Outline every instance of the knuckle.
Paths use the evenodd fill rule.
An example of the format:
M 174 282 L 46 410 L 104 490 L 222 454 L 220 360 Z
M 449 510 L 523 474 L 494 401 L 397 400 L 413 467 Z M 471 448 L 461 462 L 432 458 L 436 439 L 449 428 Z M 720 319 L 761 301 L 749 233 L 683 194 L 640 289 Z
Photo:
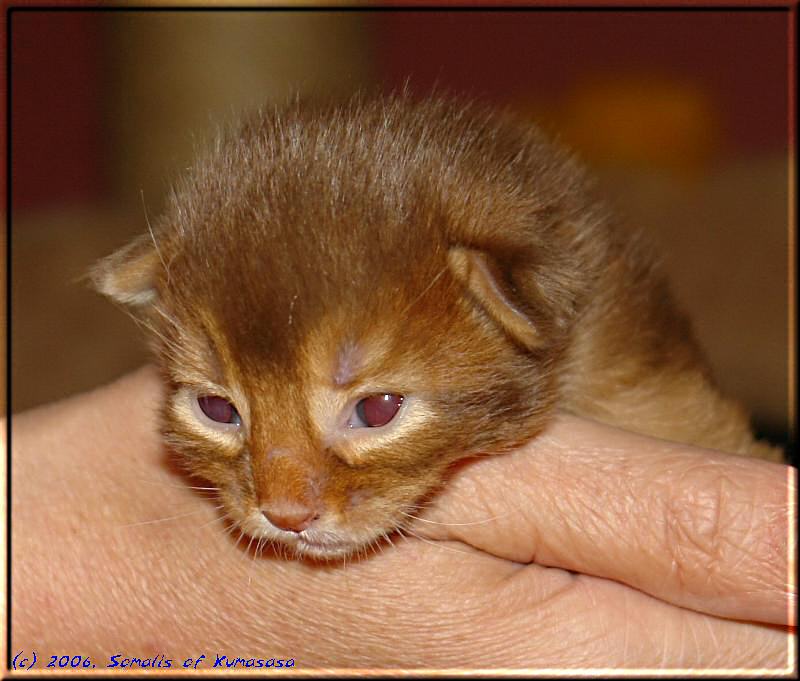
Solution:
M 667 497 L 665 527 L 665 543 L 672 560 L 672 570 L 680 586 L 687 591 L 722 591 L 726 588 L 727 576 L 726 565 L 736 564 L 738 558 L 734 555 L 747 541 L 746 535 L 752 525 L 753 509 L 739 499 L 736 483 L 716 466 L 704 467 L 692 469 L 688 484 L 679 484 L 671 489 Z

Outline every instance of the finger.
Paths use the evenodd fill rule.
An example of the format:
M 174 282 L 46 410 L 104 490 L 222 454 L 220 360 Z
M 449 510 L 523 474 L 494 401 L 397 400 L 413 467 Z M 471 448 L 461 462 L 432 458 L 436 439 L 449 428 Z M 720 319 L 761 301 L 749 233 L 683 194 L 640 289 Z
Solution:
M 790 521 L 794 514 L 796 471 L 790 467 L 644 437 L 564 414 L 545 433 L 515 453 L 478 460 L 459 469 L 413 530 L 432 538 L 456 539 L 493 554 L 520 562 L 552 566 L 620 581 L 671 603 L 718 616 L 793 626 L 797 588 L 790 574 L 788 556 L 795 554 Z

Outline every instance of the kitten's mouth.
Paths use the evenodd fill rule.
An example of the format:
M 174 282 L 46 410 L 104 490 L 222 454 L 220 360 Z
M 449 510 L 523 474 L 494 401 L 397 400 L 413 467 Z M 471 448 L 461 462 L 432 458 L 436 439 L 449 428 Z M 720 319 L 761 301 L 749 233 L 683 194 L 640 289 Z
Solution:
M 352 555 L 370 553 L 370 547 L 376 544 L 377 538 L 370 535 L 366 536 L 351 535 L 349 531 L 343 528 L 325 528 L 311 527 L 299 532 L 284 531 L 270 526 L 266 526 L 263 517 L 260 513 L 254 513 L 240 526 L 245 533 L 257 538 L 262 538 L 283 545 L 296 553 L 298 557 L 304 556 L 321 559 L 333 559 L 342 558 Z
M 298 555 L 327 560 L 332 560 L 356 556 L 368 556 L 380 543 L 378 537 L 354 537 L 350 538 L 327 533 L 321 534 L 313 531 L 303 532 L 281 540 L 296 551 Z
M 336 558 L 346 556 L 356 551 L 359 545 L 350 542 L 325 540 L 325 541 L 309 538 L 300 535 L 296 537 L 296 541 L 293 542 L 294 548 L 303 554 L 318 558 Z

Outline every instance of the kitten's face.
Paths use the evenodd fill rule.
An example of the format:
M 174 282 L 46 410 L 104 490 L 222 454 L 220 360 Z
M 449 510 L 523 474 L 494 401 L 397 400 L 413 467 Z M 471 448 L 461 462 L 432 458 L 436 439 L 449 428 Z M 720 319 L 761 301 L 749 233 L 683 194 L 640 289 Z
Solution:
M 284 295 L 241 285 L 238 304 L 231 304 L 228 291 L 242 281 L 240 272 L 227 271 L 212 286 L 204 286 L 181 256 L 171 262 L 171 276 L 189 283 L 192 299 L 181 300 L 165 290 L 153 320 L 163 341 L 159 350 L 171 383 L 165 414 L 167 439 L 193 471 L 217 486 L 228 517 L 253 538 L 277 541 L 301 554 L 327 558 L 358 552 L 411 520 L 420 499 L 439 484 L 449 464 L 467 455 L 506 448 L 529 438 L 547 401 L 545 379 L 500 328 L 480 315 L 444 262 L 407 272 L 404 283 L 389 278 L 359 292 L 343 290 L 341 298 L 321 307 L 301 294 Z M 225 296 L 214 287 L 228 282 Z
M 536 135 L 480 111 L 459 111 L 444 101 L 418 105 L 393 100 L 350 104 L 345 110 L 294 108 L 252 117 L 195 167 L 176 192 L 155 230 L 99 264 L 93 276 L 100 291 L 134 308 L 149 326 L 169 389 L 164 421 L 167 440 L 192 470 L 217 486 L 227 515 L 252 537 L 274 540 L 307 555 L 332 558 L 360 550 L 407 522 L 420 500 L 442 482 L 448 465 L 464 456 L 507 449 L 535 435 L 554 400 L 553 364 L 566 333 L 578 290 L 592 280 L 579 253 L 592 238 L 577 238 L 571 222 L 582 207 L 571 204 L 579 173 Z

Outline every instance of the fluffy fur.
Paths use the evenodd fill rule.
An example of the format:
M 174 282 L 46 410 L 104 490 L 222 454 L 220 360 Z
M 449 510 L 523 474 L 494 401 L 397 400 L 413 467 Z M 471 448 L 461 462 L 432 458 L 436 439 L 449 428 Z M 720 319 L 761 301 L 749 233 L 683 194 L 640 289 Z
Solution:
M 97 265 L 93 277 L 100 291 L 132 307 L 150 329 L 169 390 L 164 413 L 164 435 L 193 471 L 217 485 L 229 516 L 250 535 L 282 542 L 305 554 L 327 557 L 350 553 L 397 527 L 422 496 L 439 484 L 448 466 L 461 457 L 510 449 L 537 435 L 557 407 L 639 432 L 731 452 L 777 458 L 780 454 L 754 441 L 743 411 L 718 393 L 683 316 L 677 311 L 651 255 L 638 237 L 622 231 L 591 196 L 583 171 L 569 155 L 549 143 L 537 129 L 476 106 L 440 99 L 416 103 L 401 98 L 368 100 L 357 98 L 342 107 L 302 104 L 258 112 L 225 134 L 179 185 L 154 231 Z M 383 428 L 349 429 L 343 420 L 360 398 L 373 393 L 404 395 L 401 412 Z M 241 427 L 205 423 L 197 408 L 198 395 L 219 395 L 233 403 L 241 416 Z M 303 531 L 277 530 L 260 511 L 309 512 L 315 520 Z

